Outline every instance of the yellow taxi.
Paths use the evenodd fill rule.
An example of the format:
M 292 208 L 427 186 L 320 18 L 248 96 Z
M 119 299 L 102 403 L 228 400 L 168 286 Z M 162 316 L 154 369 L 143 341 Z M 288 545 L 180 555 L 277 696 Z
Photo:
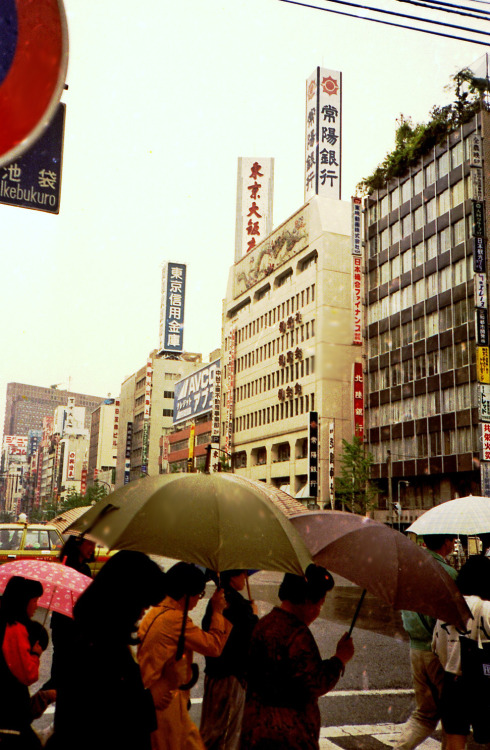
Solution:
M 63 536 L 55 527 L 48 524 L 34 523 L 20 523 L 11 522 L 7 523 L 0 523 L 0 564 L 18 559 L 32 559 L 57 561 L 64 542 Z

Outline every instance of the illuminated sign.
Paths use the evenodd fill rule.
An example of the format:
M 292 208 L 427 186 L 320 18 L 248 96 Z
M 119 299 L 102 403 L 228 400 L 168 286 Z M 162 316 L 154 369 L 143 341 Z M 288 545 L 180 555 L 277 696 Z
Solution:
M 256 245 L 263 241 L 272 230 L 273 183 L 274 169 L 274 158 L 249 158 L 239 157 L 238 162 L 236 229 L 235 250 L 235 262 L 252 250 Z
M 181 263 L 167 262 L 162 269 L 160 323 L 160 352 L 182 353 L 183 349 L 184 308 L 185 300 L 186 265 Z
M 306 109 L 305 184 L 305 203 L 315 195 L 339 200 L 341 195 L 341 158 L 342 124 L 342 74 L 338 71 L 333 71 L 318 67 L 306 82 Z
M 361 257 L 353 256 L 353 312 L 354 318 L 353 323 L 354 327 L 353 334 L 353 344 L 358 345 L 362 345 L 363 342 L 362 337 L 362 261 Z
M 183 421 L 190 420 L 213 409 L 214 393 L 216 378 L 221 382 L 220 360 L 218 359 L 179 381 L 175 384 L 174 397 L 173 422 L 175 424 Z M 218 431 L 219 429 L 219 414 L 218 416 Z

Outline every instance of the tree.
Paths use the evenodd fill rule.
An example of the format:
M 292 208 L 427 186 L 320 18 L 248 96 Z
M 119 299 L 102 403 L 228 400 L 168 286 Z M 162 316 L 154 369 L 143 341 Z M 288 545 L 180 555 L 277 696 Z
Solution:
M 373 461 L 372 453 L 365 454 L 363 443 L 356 435 L 350 443 L 346 440 L 342 439 L 343 452 L 340 459 L 341 475 L 335 478 L 335 497 L 342 502 L 342 507 L 354 513 L 365 515 L 377 505 L 377 495 L 378 489 L 374 481 L 370 478 Z

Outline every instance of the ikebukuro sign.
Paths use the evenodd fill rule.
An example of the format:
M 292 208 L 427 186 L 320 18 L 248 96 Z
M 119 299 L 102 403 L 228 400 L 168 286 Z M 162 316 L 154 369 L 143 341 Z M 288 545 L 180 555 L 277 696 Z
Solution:
M 338 200 L 341 196 L 342 105 L 342 73 L 318 67 L 306 82 L 306 116 L 305 129 L 306 133 L 305 156 L 305 203 L 316 195 Z

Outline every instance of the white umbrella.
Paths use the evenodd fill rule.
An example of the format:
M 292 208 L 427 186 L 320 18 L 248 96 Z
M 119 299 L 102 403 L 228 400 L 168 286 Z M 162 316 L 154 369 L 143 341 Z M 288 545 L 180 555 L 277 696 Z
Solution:
M 434 534 L 473 535 L 490 532 L 490 497 L 469 496 L 444 502 L 430 509 L 421 515 L 407 530 L 419 535 Z

